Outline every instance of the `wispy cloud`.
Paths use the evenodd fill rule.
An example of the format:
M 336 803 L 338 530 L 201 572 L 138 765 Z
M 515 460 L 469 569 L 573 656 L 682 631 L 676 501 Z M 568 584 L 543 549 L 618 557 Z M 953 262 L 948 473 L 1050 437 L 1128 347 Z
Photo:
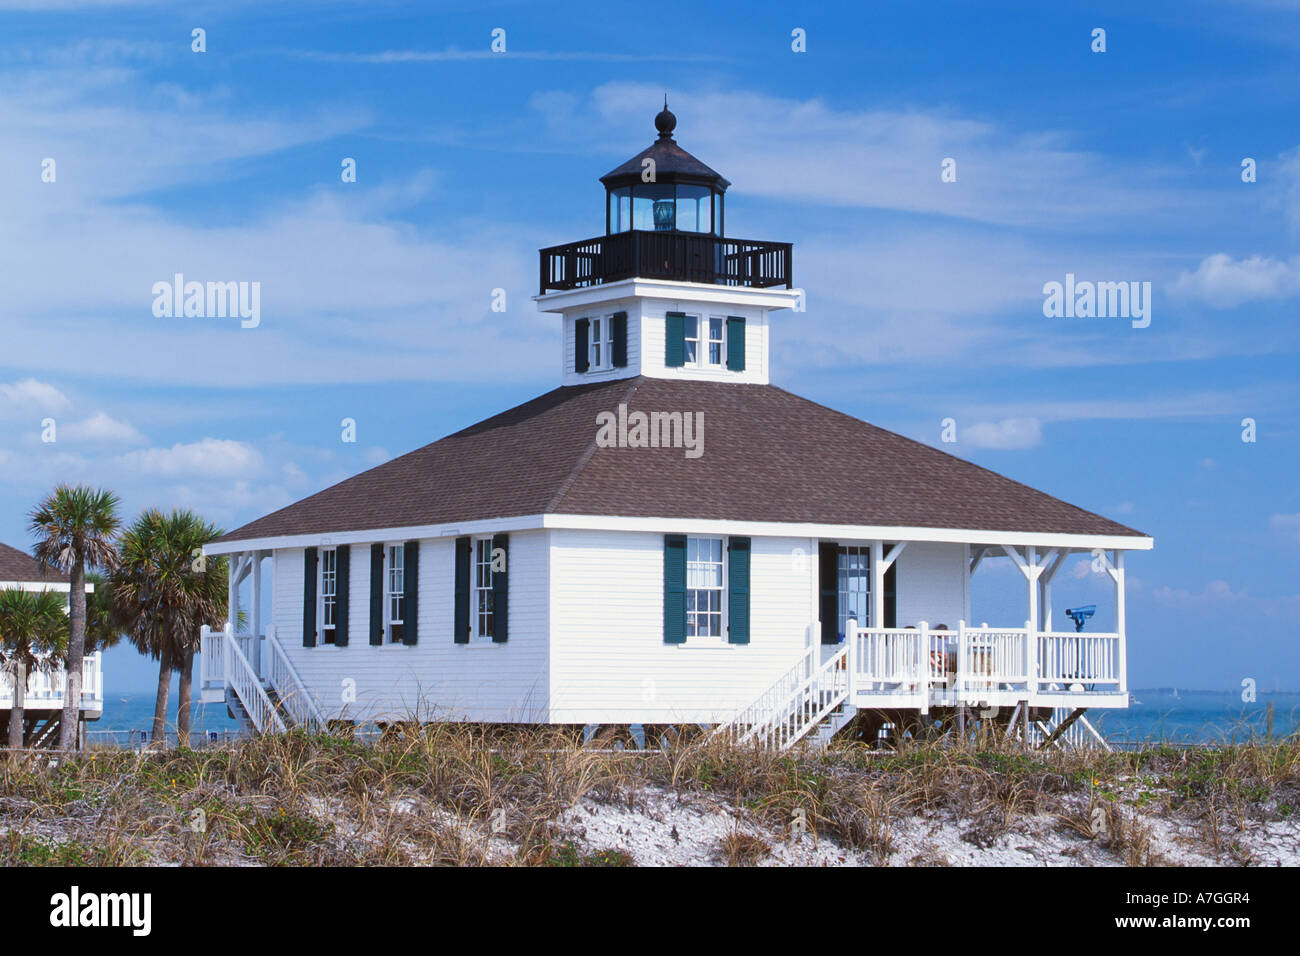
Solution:
M 1258 255 L 1247 259 L 1235 259 L 1223 252 L 1204 258 L 1196 270 L 1182 273 L 1171 286 L 1171 292 L 1181 297 L 1199 300 L 1216 309 L 1230 309 L 1249 302 L 1287 299 L 1300 294 L 1300 255 L 1285 261 Z

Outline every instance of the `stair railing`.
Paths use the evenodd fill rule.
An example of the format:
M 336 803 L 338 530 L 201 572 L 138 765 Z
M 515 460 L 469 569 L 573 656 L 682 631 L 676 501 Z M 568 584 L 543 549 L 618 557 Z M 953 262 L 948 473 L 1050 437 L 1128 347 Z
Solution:
M 781 707 L 775 708 L 766 720 L 751 729 L 742 739 L 742 743 L 751 739 L 779 750 L 785 750 L 797 743 L 847 700 L 849 691 L 847 662 L 851 645 L 846 644 L 814 670 L 812 674 L 798 686 Z
M 849 697 L 849 659 L 852 645 L 848 642 L 824 662 L 818 664 L 821 644 L 812 644 L 790 668 L 752 702 L 713 732 L 739 744 L 755 742 L 763 746 L 786 749 L 798 742 Z
M 325 717 L 317 702 L 305 685 L 275 634 L 274 626 L 267 629 L 266 642 L 271 652 L 268 664 L 268 683 L 275 689 L 281 704 L 296 726 L 311 730 L 317 730 L 325 725 Z
M 265 690 L 253 667 L 239 647 L 231 622 L 226 622 L 220 638 L 223 678 L 243 706 L 257 732 L 262 733 L 269 729 L 278 732 L 285 732 L 286 725 Z M 201 632 L 201 639 L 216 637 L 205 625 Z
M 794 664 L 756 698 L 753 702 L 737 711 L 734 717 L 716 727 L 713 734 L 726 737 L 736 743 L 748 735 L 755 726 L 766 723 L 775 711 L 791 698 L 814 671 L 820 645 L 814 644 L 806 649 Z

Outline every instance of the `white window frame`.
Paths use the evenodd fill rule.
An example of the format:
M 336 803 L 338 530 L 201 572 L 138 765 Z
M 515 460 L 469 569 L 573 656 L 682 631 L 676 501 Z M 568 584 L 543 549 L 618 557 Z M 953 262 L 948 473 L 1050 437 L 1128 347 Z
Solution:
M 393 626 L 397 624 L 405 625 L 405 555 L 403 543 L 389 542 L 384 544 L 383 559 L 383 572 L 384 644 L 404 644 L 403 640 L 393 637 Z M 394 555 L 400 556 L 401 590 L 395 592 L 393 588 L 395 563 Z M 402 602 L 402 619 L 395 619 L 393 612 L 393 601 L 395 597 Z
M 587 356 L 589 372 L 606 371 L 613 368 L 612 356 L 613 340 L 613 313 L 603 315 L 594 315 L 585 317 L 588 324 L 588 337 Z
M 492 536 L 476 536 L 472 538 L 470 587 L 470 607 L 471 623 L 470 634 L 472 643 L 493 643 L 493 634 L 483 633 L 480 606 L 481 597 L 485 594 L 489 605 L 492 601 L 492 557 L 493 553 Z M 486 569 L 486 585 L 481 584 L 480 571 Z M 486 551 L 486 567 L 480 560 L 480 551 Z M 495 607 L 490 612 L 493 616 L 493 630 L 495 630 Z
M 700 535 L 687 537 L 686 548 L 686 601 L 687 605 L 686 642 L 698 644 L 728 644 L 728 612 L 729 553 L 727 536 Z M 715 541 L 720 544 L 720 562 L 708 562 L 710 566 L 720 567 L 720 587 L 696 588 L 691 586 L 691 565 L 701 563 L 691 555 L 698 550 L 699 542 Z M 696 591 L 716 592 L 719 597 L 719 611 L 700 612 L 691 610 L 692 599 Z M 718 635 L 692 633 L 696 614 L 705 613 L 711 616 L 716 614 L 719 624 Z
M 727 325 L 725 316 L 702 314 L 685 314 L 685 320 L 687 324 L 684 330 L 684 367 L 708 370 L 726 369 Z M 710 346 L 716 342 L 719 350 L 719 359 L 716 363 L 710 360 Z M 719 322 L 719 339 L 713 339 L 711 334 L 713 321 Z M 689 325 L 692 320 L 695 324 L 695 335 L 691 337 Z M 694 360 L 690 358 L 690 348 L 694 344 L 695 354 Z
M 701 360 L 703 365 L 708 368 L 722 368 L 726 366 L 726 336 L 727 322 L 724 316 L 710 316 L 706 319 L 708 339 L 702 343 L 704 347 L 701 353 Z M 714 321 L 718 322 L 719 330 L 719 335 L 716 340 L 718 348 L 718 361 L 714 362 L 711 357 L 711 351 L 715 340 L 712 335 Z
M 320 548 L 318 559 L 317 588 L 317 629 L 319 636 L 318 645 L 337 646 L 336 639 L 337 632 L 336 623 L 327 625 L 327 608 L 333 611 L 330 617 L 337 617 L 337 549 L 333 547 Z M 326 590 L 327 581 L 332 585 L 328 594 Z M 327 632 L 332 637 L 326 640 Z M 327 571 L 327 564 L 333 565 Z

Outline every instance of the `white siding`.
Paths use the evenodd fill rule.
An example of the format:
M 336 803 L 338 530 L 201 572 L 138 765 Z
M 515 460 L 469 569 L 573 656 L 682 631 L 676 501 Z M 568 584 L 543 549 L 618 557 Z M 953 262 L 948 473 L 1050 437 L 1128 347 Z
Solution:
M 605 303 L 598 309 L 571 311 L 563 315 L 562 356 L 563 385 L 572 385 L 641 375 L 743 383 L 767 384 L 769 380 L 769 323 L 766 309 L 751 306 L 648 299 L 631 299 L 612 303 Z M 703 316 L 740 316 L 746 319 L 745 338 L 746 370 L 735 373 L 725 368 L 666 368 L 665 363 L 665 318 L 668 310 Z M 604 317 L 621 310 L 628 313 L 628 364 L 627 368 L 583 373 L 575 373 L 574 356 L 575 321 L 579 318 Z
M 663 535 L 654 533 L 554 531 L 550 590 L 552 611 L 551 716 L 554 722 L 653 723 L 710 722 L 729 717 L 735 709 L 749 703 L 795 662 L 812 638 L 812 594 L 816 574 L 815 561 L 809 558 L 811 543 L 805 539 L 754 538 L 752 542 L 751 582 L 752 622 L 749 645 L 663 643 Z
M 541 722 L 547 720 L 547 531 L 511 533 L 509 549 L 509 640 L 502 644 L 455 644 L 453 640 L 454 542 L 451 538 L 423 540 L 420 550 L 417 645 L 411 646 L 372 646 L 369 642 L 369 546 L 352 545 L 348 647 L 302 647 L 303 549 L 277 550 L 274 555 L 274 589 L 272 617 L 280 641 L 297 670 L 330 717 L 365 720 L 406 718 L 417 714 L 426 719 L 451 717 L 474 721 Z M 355 702 L 344 701 L 347 690 L 355 689 Z
M 897 559 L 897 623 L 899 627 L 913 625 L 923 620 L 930 624 L 945 624 L 953 630 L 966 613 L 967 603 L 965 589 L 966 545 L 912 541 Z
M 660 300 L 649 300 L 644 303 L 641 322 L 642 346 L 641 374 L 653 377 L 677 377 L 696 380 L 765 384 L 769 382 L 768 357 L 768 322 L 766 309 L 711 303 L 693 303 L 689 301 L 667 302 Z M 724 368 L 667 368 L 665 362 L 666 314 L 669 310 L 702 316 L 740 316 L 745 318 L 745 372 L 735 372 Z
M 632 377 L 640 374 L 641 352 L 640 310 L 642 302 L 636 298 L 604 304 L 598 309 L 576 311 L 565 314 L 562 319 L 563 331 L 562 382 L 564 386 Z M 577 319 L 599 317 L 604 319 L 619 311 L 626 311 L 628 324 L 628 363 L 626 367 L 580 373 L 575 373 L 575 323 Z

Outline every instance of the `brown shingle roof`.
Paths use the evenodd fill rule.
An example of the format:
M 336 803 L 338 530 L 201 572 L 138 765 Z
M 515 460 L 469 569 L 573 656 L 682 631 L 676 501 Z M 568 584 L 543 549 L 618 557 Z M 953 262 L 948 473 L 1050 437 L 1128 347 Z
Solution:
M 638 377 L 590 385 L 560 388 L 338 484 L 226 534 L 221 541 L 449 523 L 545 513 L 769 521 L 1138 536 L 1142 533 L 928 446 L 803 399 L 778 387 Z M 681 448 L 596 448 L 597 414 L 616 410 L 621 401 L 632 410 L 704 412 L 704 455 L 687 459 Z
M 28 554 L 0 542 L 0 581 L 25 582 L 35 582 L 47 580 L 61 580 L 57 572 L 47 571 L 43 574 L 41 565 Z

